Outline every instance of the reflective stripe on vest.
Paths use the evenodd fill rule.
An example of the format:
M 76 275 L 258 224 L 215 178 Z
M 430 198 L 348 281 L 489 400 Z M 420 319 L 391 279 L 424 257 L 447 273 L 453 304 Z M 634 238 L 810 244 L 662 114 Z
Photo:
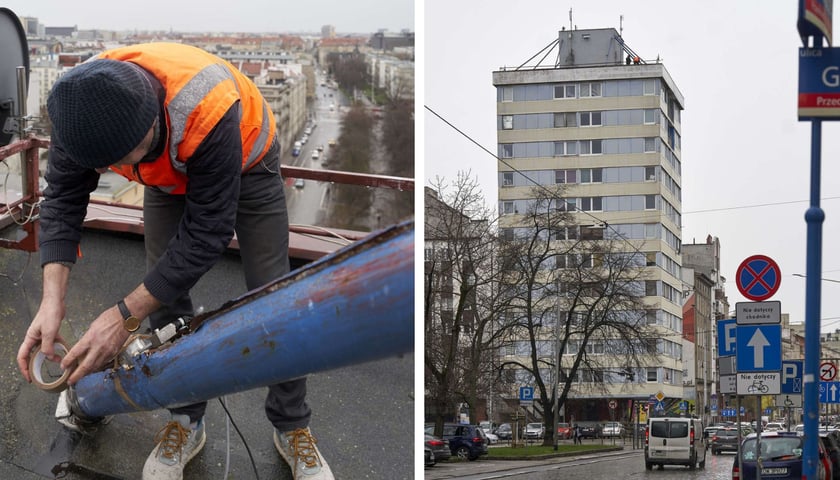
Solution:
M 186 193 L 186 163 L 223 116 L 235 102 L 240 101 L 242 115 L 239 126 L 242 149 L 242 171 L 247 171 L 262 160 L 276 134 L 273 113 L 253 82 L 227 62 L 201 49 L 180 44 L 151 43 L 135 45 L 102 52 L 98 57 L 132 62 L 144 68 L 160 81 L 167 95 L 164 103 L 167 125 L 166 145 L 160 157 L 154 161 L 130 166 L 111 166 L 113 170 L 132 180 L 158 187 L 169 193 Z

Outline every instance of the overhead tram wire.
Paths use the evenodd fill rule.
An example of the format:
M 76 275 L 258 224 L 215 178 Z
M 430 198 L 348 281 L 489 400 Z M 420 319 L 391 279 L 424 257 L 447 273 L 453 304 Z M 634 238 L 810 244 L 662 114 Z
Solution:
M 482 150 L 515 172 L 521 175 L 549 196 L 554 196 L 551 192 L 542 185 L 538 183 L 510 164 L 493 153 L 427 105 L 423 107 L 447 125 Z M 683 212 L 681 215 L 690 214 L 739 209 L 752 208 L 806 202 L 808 201 L 788 201 L 784 202 L 779 202 L 755 205 L 703 210 L 691 212 Z M 599 223 L 604 225 L 611 230 L 616 233 L 617 237 L 624 241 L 637 253 L 644 254 L 641 250 L 616 230 L 607 222 L 586 211 L 582 211 L 575 209 L 576 212 L 584 213 Z M 820 320 L 833 320 L 840 321 L 840 317 L 828 317 Z M 657 264 L 656 267 L 671 275 L 665 268 Z M 840 199 L 840 197 L 826 197 L 822 200 L 827 200 Z M 840 283 L 838 280 L 826 279 L 822 280 Z M 791 274 L 795 276 L 803 276 L 796 274 Z M 830 271 L 840 271 L 839 269 Z

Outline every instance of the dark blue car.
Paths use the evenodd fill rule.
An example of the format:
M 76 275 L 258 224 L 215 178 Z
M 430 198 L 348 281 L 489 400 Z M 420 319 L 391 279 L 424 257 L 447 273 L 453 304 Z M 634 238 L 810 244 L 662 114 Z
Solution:
M 804 438 L 793 432 L 766 432 L 761 434 L 760 447 L 760 454 L 757 449 L 758 443 L 756 433 L 750 434 L 741 443 L 741 469 L 737 458 L 733 465 L 732 474 L 732 479 L 752 479 L 757 478 L 757 460 L 760 455 L 762 460 L 761 479 L 784 480 L 802 480 Z M 825 454 L 824 450 L 820 448 L 820 461 L 818 465 L 818 479 L 825 479 L 825 471 L 822 460 Z
M 450 449 L 453 456 L 472 461 L 488 453 L 488 441 L 483 431 L 478 425 L 456 424 L 448 424 L 444 424 L 442 437 L 449 442 Z M 425 425 L 425 433 L 429 434 L 433 434 L 434 428 L 433 424 Z

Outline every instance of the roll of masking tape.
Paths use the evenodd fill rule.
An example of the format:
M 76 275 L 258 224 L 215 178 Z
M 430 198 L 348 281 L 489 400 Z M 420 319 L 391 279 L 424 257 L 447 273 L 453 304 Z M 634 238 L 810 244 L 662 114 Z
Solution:
M 30 357 L 29 371 L 33 382 L 39 388 L 45 391 L 53 393 L 59 393 L 67 388 L 67 381 L 73 370 L 64 370 L 61 375 L 56 381 L 50 382 L 45 381 L 42 376 L 42 369 L 47 362 L 51 362 L 41 350 L 39 345 L 37 352 Z M 63 359 L 69 351 L 67 345 L 62 342 L 54 342 L 54 353 Z

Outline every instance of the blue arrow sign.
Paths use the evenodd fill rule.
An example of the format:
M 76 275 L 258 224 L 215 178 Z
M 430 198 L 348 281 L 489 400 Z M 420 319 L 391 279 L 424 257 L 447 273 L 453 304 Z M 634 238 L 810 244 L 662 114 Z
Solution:
M 819 382 L 819 403 L 840 403 L 840 382 Z
M 781 356 L 781 325 L 741 325 L 737 327 L 736 350 L 737 348 L 736 364 L 738 372 L 780 371 L 782 365 Z
M 781 394 L 802 394 L 802 384 L 803 360 L 782 360 L 781 379 Z
M 736 319 L 717 320 L 718 340 L 718 347 L 719 357 L 724 357 L 736 355 Z

